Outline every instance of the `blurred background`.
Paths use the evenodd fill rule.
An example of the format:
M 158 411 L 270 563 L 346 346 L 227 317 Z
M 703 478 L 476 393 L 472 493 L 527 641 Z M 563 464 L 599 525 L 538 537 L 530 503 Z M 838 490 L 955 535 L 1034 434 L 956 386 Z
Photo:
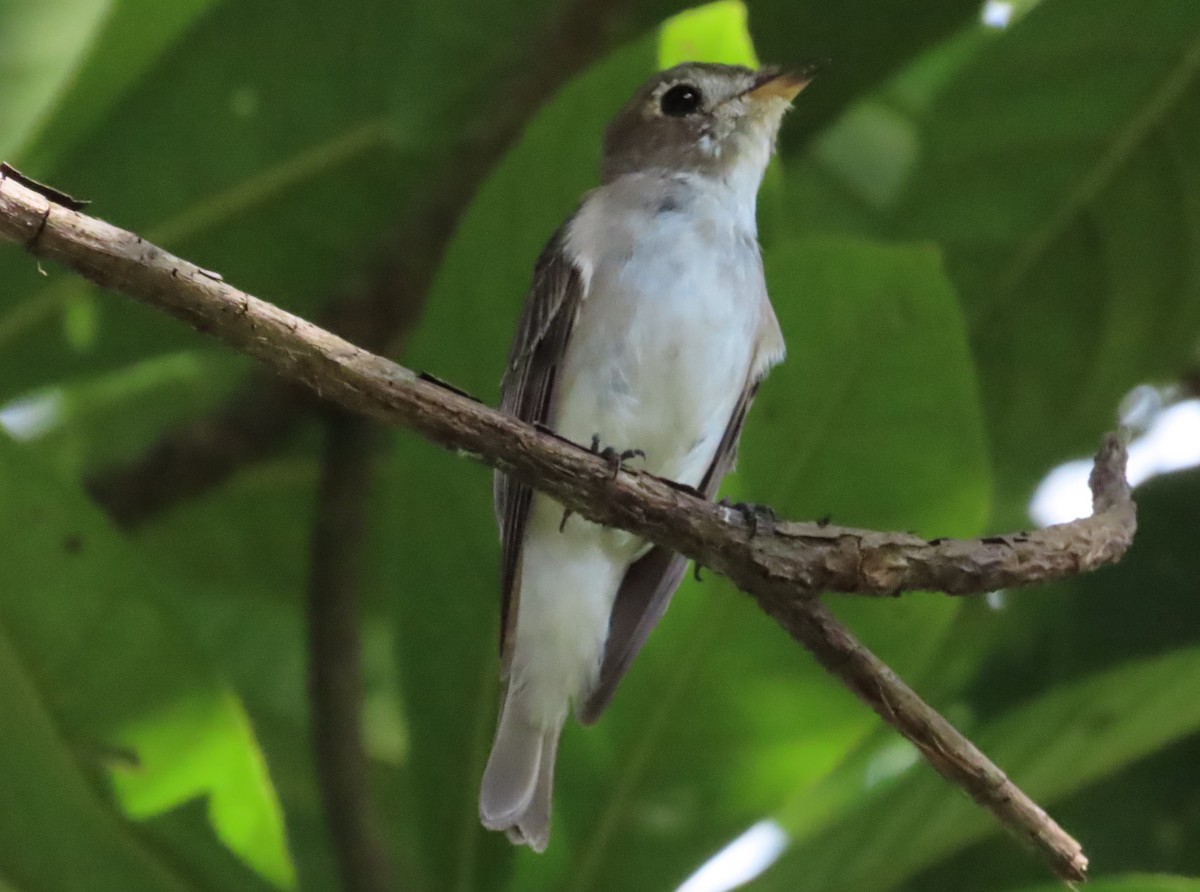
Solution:
M 661 0 L 0 0 L 0 159 L 93 203 L 90 209 L 266 298 L 494 403 L 510 334 L 540 246 L 594 182 L 604 122 L 654 69 L 689 58 L 750 64 L 825 60 L 824 72 L 796 102 L 759 202 L 769 286 L 791 350 L 751 412 L 731 496 L 772 504 L 782 516 L 955 537 L 1022 528 L 1088 514 L 1085 460 L 1107 429 L 1129 427 L 1141 525 L 1135 547 L 1119 567 L 1050 587 L 961 599 L 829 600 L 857 633 L 1083 842 L 1103 891 L 1200 890 L 1200 799 L 1200 471 L 1200 243 L 1200 5 L 1192 0 L 1045 0 L 1035 2 L 730 0 L 696 8 Z M 475 801 L 497 701 L 498 548 L 486 468 L 396 432 L 331 419 L 313 400 L 180 324 L 4 246 L 0 256 L 0 891 L 342 889 L 312 753 L 305 596 L 325 585 L 360 594 L 369 791 L 396 890 L 724 890 L 1014 890 L 1056 888 L 1039 865 L 720 577 L 688 580 L 600 724 L 564 735 L 551 850 L 539 858 L 478 827 Z

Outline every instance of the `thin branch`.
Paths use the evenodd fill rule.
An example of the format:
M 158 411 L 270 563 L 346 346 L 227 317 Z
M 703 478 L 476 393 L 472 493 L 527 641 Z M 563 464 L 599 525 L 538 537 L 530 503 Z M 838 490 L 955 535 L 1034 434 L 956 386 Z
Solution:
M 635 3 L 618 0 L 571 0 L 547 21 L 542 34 L 529 38 L 530 54 L 485 83 L 493 99 L 480 101 L 481 119 L 458 144 L 447 149 L 444 159 L 381 241 L 380 259 L 361 284 L 336 295 L 318 317 L 321 326 L 373 352 L 394 355 L 423 311 L 428 289 L 461 216 L 487 175 L 538 109 L 573 75 L 681 4 L 669 0 Z M 212 413 L 178 425 L 136 459 L 101 471 L 86 484 L 92 497 L 122 526 L 134 528 L 162 511 L 222 483 L 244 467 L 278 453 L 321 406 L 319 400 L 270 374 L 257 373 Z
M 167 253 L 132 234 L 54 203 L 14 181 L 0 180 L 0 237 L 20 244 L 36 256 L 64 264 L 90 280 L 174 315 L 347 409 L 407 428 L 442 446 L 476 458 L 521 479 L 594 522 L 627 529 L 725 574 L 819 658 L 823 665 L 921 750 L 936 768 L 980 802 L 1013 834 L 1030 843 L 1061 878 L 1082 880 L 1087 864 L 1079 846 L 1001 772 L 838 624 L 812 594 L 829 589 L 866 594 L 896 594 L 909 588 L 938 589 L 958 594 L 1043 581 L 1078 573 L 1117 559 L 1130 544 L 1136 515 L 1124 477 L 1125 448 L 1115 436 L 1105 439 L 1092 480 L 1096 512 L 1091 518 L 1033 533 L 966 541 L 923 541 L 916 536 L 787 523 L 756 533 L 737 511 L 705 501 L 684 488 L 642 473 L 613 472 L 605 461 L 586 449 L 500 413 L 446 386 L 427 379 L 226 284 L 217 275 Z
M 989 811 L 1017 839 L 1044 859 L 1056 876 L 1071 882 L 1085 880 L 1088 861 L 1079 842 L 1062 829 L 1042 808 L 1011 781 L 1006 774 L 849 632 L 818 599 L 774 599 L 754 594 L 758 604 L 798 642 L 808 649 L 825 669 L 838 678 L 885 721 L 913 743 L 933 768 Z
M 374 424 L 361 417 L 331 409 L 325 419 L 326 438 L 312 540 L 308 603 L 309 686 L 315 762 L 328 827 L 345 892 L 389 892 L 395 888 L 371 804 L 367 760 L 362 737 L 362 682 L 359 601 L 367 511 L 372 483 Z

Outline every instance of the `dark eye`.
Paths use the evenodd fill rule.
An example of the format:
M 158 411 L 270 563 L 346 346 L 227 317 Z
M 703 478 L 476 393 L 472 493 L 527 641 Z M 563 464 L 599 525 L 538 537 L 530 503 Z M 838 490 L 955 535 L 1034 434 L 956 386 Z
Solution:
M 697 111 L 701 106 L 703 98 L 698 87 L 688 84 L 679 84 L 666 91 L 661 98 L 661 110 L 667 116 L 682 117 Z

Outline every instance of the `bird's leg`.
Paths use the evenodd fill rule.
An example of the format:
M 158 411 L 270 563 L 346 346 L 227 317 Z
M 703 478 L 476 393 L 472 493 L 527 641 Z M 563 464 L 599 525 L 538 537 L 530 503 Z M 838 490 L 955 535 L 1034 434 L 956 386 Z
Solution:
M 732 503 L 727 498 L 723 498 L 717 503 L 724 507 L 730 508 L 739 512 L 750 529 L 752 539 L 762 533 L 769 535 L 773 533 L 778 518 L 775 512 L 770 506 L 761 504 L 744 502 Z
M 636 448 L 619 451 L 610 446 L 601 447 L 601 437 L 599 433 L 594 433 L 591 439 L 590 451 L 608 462 L 612 470 L 614 480 L 621 469 L 625 469 L 625 463 L 634 458 L 640 457 L 644 460 L 646 456 L 644 451 Z M 564 530 L 567 522 L 574 512 L 568 508 L 564 508 L 558 529 L 560 533 Z
M 591 451 L 607 461 L 612 470 L 614 480 L 620 470 L 624 468 L 626 462 L 636 457 L 641 457 L 644 461 L 646 457 L 644 450 L 638 449 L 626 449 L 620 452 L 611 446 L 601 447 L 601 437 L 598 432 L 592 435 Z

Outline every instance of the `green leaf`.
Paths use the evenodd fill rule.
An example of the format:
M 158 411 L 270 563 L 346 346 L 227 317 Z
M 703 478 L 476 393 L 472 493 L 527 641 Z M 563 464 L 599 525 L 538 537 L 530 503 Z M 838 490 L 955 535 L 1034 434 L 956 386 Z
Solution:
M 158 440 L 164 428 L 192 417 L 197 412 L 212 407 L 244 370 L 244 363 L 226 352 L 187 352 L 158 356 L 105 374 L 70 382 L 31 394 L 17 405 L 41 420 L 27 428 L 15 425 L 19 438 L 29 443 L 43 463 L 53 466 L 64 478 L 82 478 L 92 473 L 124 463 L 142 454 Z
M 750 28 L 760 57 L 766 62 L 785 65 L 815 61 L 823 67 L 814 81 L 797 100 L 795 119 L 782 133 L 782 151 L 795 152 L 824 127 L 832 123 L 849 105 L 920 54 L 975 20 L 980 6 L 976 0 L 931 0 L 918 4 L 897 0 L 876 0 L 867 7 L 849 13 L 844 4 L 832 2 L 798 2 L 794 0 L 765 0 L 751 4 Z
M 7 583 L 0 592 L 0 617 L 58 722 L 94 769 L 104 768 L 116 796 L 129 816 L 144 819 L 198 796 L 207 797 L 210 821 L 219 839 L 257 870 L 284 888 L 295 882 L 278 803 L 242 705 L 203 661 L 169 610 L 170 600 L 188 598 L 192 592 L 142 563 L 77 491 L 52 479 L 21 449 L 0 438 L 0 503 L 0 563 L 5 567 Z
M 1139 531 L 1129 554 L 1115 567 L 1027 592 L 1008 592 L 1002 611 L 983 610 L 976 626 L 999 630 L 990 649 L 982 654 L 968 647 L 981 637 L 967 629 L 957 630 L 961 649 L 976 653 L 979 662 L 964 692 L 974 713 L 984 722 L 1064 683 L 1175 649 L 1200 646 L 1200 606 L 1196 598 L 1195 580 L 1200 577 L 1200 555 L 1193 546 L 1195 529 L 1200 525 L 1200 473 L 1193 469 L 1154 479 L 1136 489 Z M 1200 831 L 1195 787 L 1175 781 L 1200 759 L 1200 734 L 1166 746 L 1056 804 L 1051 813 L 1084 843 L 1092 862 L 1106 870 L 1154 870 L 1187 874 L 1200 870 L 1191 841 Z M 1009 840 L 996 837 L 979 843 L 913 879 L 910 889 L 956 888 L 978 873 L 995 878 L 994 889 L 1039 880 L 1041 866 L 1031 860 L 1014 859 Z
M 112 0 L 103 4 L 91 0 L 90 5 L 103 13 L 80 46 L 77 68 L 42 114 L 42 129 L 29 134 L 23 143 L 14 143 L 15 160 L 23 164 L 27 162 L 31 171 L 48 172 L 65 152 L 71 149 L 102 121 L 124 94 L 135 86 L 199 17 L 222 0 L 175 0 L 166 4 L 152 0 Z M 38 3 L 34 4 L 53 14 L 56 31 L 61 33 L 65 22 L 72 22 L 76 14 L 68 14 L 61 3 Z M 7 105 L 0 96 L 0 109 Z
M 846 238 L 790 239 L 776 244 L 764 256 L 771 291 L 789 346 L 789 358 L 765 382 L 749 419 L 740 461 L 739 483 L 744 496 L 771 504 L 793 518 L 815 518 L 831 513 L 838 523 L 917 530 L 927 535 L 971 535 L 979 530 L 988 512 L 989 468 L 965 327 L 936 251 L 927 246 L 887 246 Z M 891 775 L 911 762 L 911 749 L 877 733 L 878 719 L 828 680 L 805 700 L 793 692 L 762 700 L 759 709 L 779 711 L 772 704 L 787 702 L 825 750 L 819 771 L 771 777 L 773 796 L 758 813 L 770 812 L 793 834 L 810 835 L 860 800 L 864 779 Z M 836 601 L 835 608 L 851 629 L 913 683 L 927 672 L 957 616 L 959 604 L 940 596 L 909 595 L 897 602 Z M 834 705 L 850 714 L 849 726 L 829 719 Z M 814 683 L 824 674 L 794 651 Z M 802 754 L 789 753 L 794 766 Z
M 226 691 L 217 696 L 192 694 L 190 701 L 175 703 L 144 719 L 128 721 L 113 737 L 114 744 L 127 746 L 136 753 L 137 765 L 127 769 L 119 760 L 112 774 L 113 788 L 126 813 L 135 820 L 154 817 L 198 796 L 207 796 L 209 822 L 221 842 L 281 889 L 295 886 L 295 872 L 287 848 L 281 810 L 247 716 L 235 696 Z
M 977 23 L 914 58 L 880 86 L 862 95 L 799 152 L 783 147 L 788 174 L 778 216 L 785 229 L 797 234 L 849 234 L 861 237 L 894 238 L 896 234 L 892 215 L 898 202 L 905 195 L 921 153 L 924 126 L 929 123 L 930 106 L 949 81 L 988 44 L 997 39 L 997 31 Z M 806 117 L 806 94 L 799 99 L 792 121 Z
M 1193 469 L 1155 478 L 1137 488 L 1138 532 L 1130 552 L 1114 567 L 1030 591 L 1010 593 L 998 618 L 1010 619 L 1006 634 L 972 685 L 971 699 L 984 714 L 994 714 L 1018 700 L 1044 692 L 1052 679 L 1067 680 L 1176 648 L 1200 644 L 1200 611 L 1192 581 L 1200 577 L 1200 554 L 1192 546 L 1192 533 L 1200 524 L 1200 472 Z M 1153 592 L 1155 609 L 1147 611 L 1145 601 L 1130 594 L 1139 590 Z M 1054 670 L 1049 678 L 1044 669 Z
M 751 418 L 742 476 L 757 499 L 761 492 L 796 517 L 818 517 L 831 512 L 840 524 L 907 527 L 926 535 L 970 535 L 987 517 L 988 467 L 972 361 L 954 290 L 944 275 L 938 250 L 930 245 L 886 246 L 853 238 L 788 239 L 771 247 L 764 257 L 769 287 L 788 346 L 788 357 L 765 382 Z
M 55 98 L 65 89 L 100 25 L 108 4 L 102 0 L 67 0 L 50 4 L 42 0 L 5 0 L 0 6 L 0 57 L 3 61 L 4 76 L 0 80 L 0 158 L 17 162 L 19 148 L 53 106 Z
M 371 564 L 380 569 L 371 587 L 394 598 L 395 651 L 411 750 L 406 766 L 413 795 L 403 820 L 415 824 L 408 832 L 416 837 L 414 873 L 425 888 L 487 889 L 502 881 L 511 846 L 502 836 L 484 833 L 478 822 L 476 799 L 497 701 L 497 596 L 493 572 L 496 536 L 489 501 L 489 475 L 479 467 L 412 441 L 397 443 L 389 472 L 379 483 L 378 526 Z
M 1200 648 L 1192 647 L 1124 665 L 1054 689 L 1042 697 L 978 729 L 966 728 L 971 738 L 1035 800 L 1046 805 L 1200 727 L 1200 702 L 1194 697 L 1194 680 L 1200 672 Z M 879 795 L 864 797 L 858 814 L 790 851 L 755 887 L 763 889 L 891 889 L 922 868 L 999 829 L 991 817 L 925 765 Z M 844 858 L 844 852 L 856 852 L 854 859 Z
M 754 68 L 759 66 L 747 26 L 747 11 L 744 3 L 739 0 L 719 0 L 679 14 L 664 22 L 659 31 L 658 63 L 660 68 L 668 68 L 686 61 L 701 61 L 743 65 Z
M 1087 886 L 1088 892 L 1200 892 L 1200 879 L 1180 876 L 1170 876 L 1163 874 L 1130 874 L 1089 879 Z M 1061 883 L 1054 883 L 1025 888 L 1022 892 L 1059 892 L 1063 887 Z
M 260 464 L 201 500 L 183 505 L 139 533 L 138 545 L 194 594 L 178 604 L 179 618 L 243 699 L 266 756 L 285 813 L 288 835 L 303 890 L 318 892 L 336 887 L 339 881 L 313 764 L 309 726 L 307 633 L 302 605 L 310 567 L 309 545 L 317 462 L 303 454 Z M 406 888 L 420 888 L 421 852 L 415 840 L 424 822 L 412 820 L 419 804 L 407 784 L 407 774 L 421 775 L 412 765 L 407 726 L 399 696 L 392 615 L 397 586 L 375 582 L 374 572 L 363 593 L 362 628 L 365 744 L 371 761 L 372 791 L 381 820 L 381 837 Z M 371 516 L 385 519 L 376 545 L 387 561 L 372 553 L 370 566 L 390 562 L 397 540 L 395 511 L 409 499 L 390 480 L 390 468 L 382 465 Z M 490 598 L 480 606 L 495 609 Z M 459 777 L 460 786 L 475 783 Z
M 1168 0 L 1136 5 L 1086 0 L 1047 0 L 974 57 L 935 102 L 923 138 L 922 161 L 896 217 L 901 232 L 939 240 L 965 304 L 1004 496 L 1005 521 L 1018 521 L 1031 487 L 1053 462 L 1087 451 L 1100 431 L 1112 426 L 1119 397 L 1139 382 L 1175 377 L 1188 359 L 1200 328 L 1200 147 L 1200 6 Z
M 531 24 L 551 17 L 555 3 L 477 0 L 452 5 L 433 0 L 409 3 L 351 0 L 334 8 L 318 0 L 297 0 L 282 16 L 276 0 L 245 0 L 205 7 L 191 0 L 159 26 L 144 25 L 146 1 L 130 2 L 96 46 L 86 69 L 112 82 L 86 87 L 58 110 L 64 117 L 95 100 L 104 110 L 82 133 L 72 135 L 74 124 L 49 122 L 47 132 L 77 142 L 34 173 L 94 202 L 93 211 L 218 271 L 248 290 L 308 315 L 335 294 L 360 287 L 356 271 L 377 260 L 387 227 L 438 183 L 454 183 L 447 164 L 478 146 L 480 121 L 507 106 L 515 66 L 536 63 L 543 30 Z M 80 377 L 166 352 L 196 347 L 195 332 L 122 298 L 98 297 L 95 339 L 78 351 L 64 343 L 61 316 L 80 286 L 73 277 L 53 270 L 47 280 L 24 254 L 7 248 L 0 256 L 0 401 L 66 377 Z M 614 25 L 614 38 L 649 25 L 670 2 L 641 2 Z M 154 39 L 125 61 L 118 58 L 145 27 Z
M 309 549 L 317 465 L 308 455 L 294 455 L 258 465 L 201 500 L 186 503 L 139 532 L 138 545 L 157 566 L 170 568 L 174 583 L 192 592 L 176 604 L 176 614 L 209 658 L 242 698 L 268 763 L 284 811 L 287 833 L 302 891 L 318 892 L 337 887 L 339 880 L 313 763 L 307 692 L 308 658 L 303 602 L 310 565 Z M 370 755 L 402 764 L 406 754 L 402 729 L 398 743 L 394 720 L 397 698 L 388 614 L 369 601 L 363 617 L 366 738 Z M 412 860 L 412 797 L 396 789 L 395 766 L 375 764 L 371 788 L 385 820 L 383 836 L 401 877 Z M 388 602 L 395 593 L 370 587 L 363 595 Z M 381 715 L 389 725 L 379 728 Z M 389 489 L 381 482 L 380 495 Z
M 787 240 L 768 249 L 765 259 L 770 289 L 788 345 L 788 358 L 766 381 L 749 419 L 740 463 L 741 479 L 750 498 L 773 505 L 788 517 L 814 519 L 830 515 L 839 524 L 914 531 L 927 536 L 970 536 L 980 531 L 987 516 L 990 476 L 972 360 L 954 291 L 945 277 L 937 251 L 931 246 L 891 247 L 849 239 Z M 910 596 L 897 603 L 845 599 L 836 604 L 839 614 L 887 661 L 912 682 L 939 645 L 959 606 L 950 599 Z
M 5 730 L 0 736 L 0 873 L 18 888 L 52 888 L 66 892 L 88 892 L 99 888 L 120 889 L 132 892 L 183 892 L 193 888 L 133 835 L 106 801 L 97 795 L 63 740 L 52 716 L 5 630 L 0 630 L 0 710 Z

